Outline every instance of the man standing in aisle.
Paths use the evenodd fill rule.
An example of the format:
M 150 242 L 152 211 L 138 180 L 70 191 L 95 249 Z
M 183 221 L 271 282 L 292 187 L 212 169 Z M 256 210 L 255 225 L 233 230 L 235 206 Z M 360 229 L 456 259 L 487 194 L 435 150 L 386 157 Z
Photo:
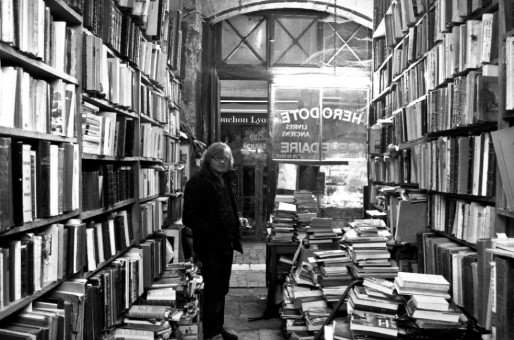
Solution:
M 203 294 L 203 329 L 204 339 L 227 340 L 237 340 L 237 336 L 228 332 L 223 328 L 224 320 L 225 297 L 229 290 L 230 279 L 234 250 L 243 253 L 239 231 L 241 223 L 238 217 L 235 195 L 233 189 L 233 180 L 234 174 L 232 168 L 234 160 L 229 146 L 224 143 L 218 142 L 211 145 L 204 154 L 200 170 L 186 183 L 184 194 L 183 223 L 193 231 L 193 246 L 196 258 L 201 262 L 201 270 L 205 284 Z

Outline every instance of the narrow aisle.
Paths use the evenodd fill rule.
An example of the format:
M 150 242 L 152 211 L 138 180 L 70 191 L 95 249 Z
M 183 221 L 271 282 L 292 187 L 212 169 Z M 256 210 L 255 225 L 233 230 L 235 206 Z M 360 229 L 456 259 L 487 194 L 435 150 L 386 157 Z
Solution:
M 248 318 L 260 317 L 265 310 L 266 306 L 267 289 L 265 280 L 266 274 L 266 245 L 263 241 L 259 243 L 243 243 L 244 253 L 243 255 L 236 253 L 233 268 L 229 293 L 226 300 L 225 317 L 225 327 L 237 334 L 240 340 L 284 340 L 285 338 L 280 330 L 282 322 L 281 318 L 248 322 Z

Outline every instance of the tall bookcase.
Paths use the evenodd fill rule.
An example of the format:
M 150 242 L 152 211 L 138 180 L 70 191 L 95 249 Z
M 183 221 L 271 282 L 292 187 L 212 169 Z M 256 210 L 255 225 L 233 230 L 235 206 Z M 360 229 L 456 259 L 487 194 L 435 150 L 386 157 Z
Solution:
M 181 200 L 180 188 L 175 183 L 180 167 L 180 82 L 173 73 L 180 72 L 181 36 L 181 9 L 169 0 L 146 2 L 149 7 L 141 13 L 138 7 L 121 7 L 128 2 L 114 1 L 37 0 L 39 1 L 2 1 L 0 47 L 0 104 L 0 170 L 2 174 L 0 194 L 0 320 L 8 320 L 40 298 L 87 294 L 87 286 L 96 285 L 103 271 L 134 270 L 123 289 L 126 301 L 109 310 L 113 317 L 92 332 L 101 332 L 117 322 L 123 311 L 140 296 L 147 284 L 142 285 L 143 263 L 160 262 L 152 271 L 150 282 L 164 269 L 165 237 L 159 230 L 170 222 L 170 206 Z M 83 303 L 77 327 L 92 324 L 83 313 L 99 307 Z M 175 209 L 173 219 L 180 218 L 180 209 Z M 80 333 L 93 331 L 80 327 Z
M 505 42 L 510 1 L 454 1 L 436 0 L 420 1 L 402 0 L 382 1 L 374 1 L 373 64 L 372 96 L 368 126 L 370 197 L 375 198 L 375 207 L 388 212 L 390 221 L 398 212 L 389 204 L 397 199 L 399 192 L 413 193 L 412 198 L 421 193 L 427 196 L 427 215 L 417 220 L 420 228 L 424 231 L 418 235 L 418 270 L 430 273 L 443 274 L 452 284 L 452 298 L 477 318 L 479 324 L 491 330 L 491 318 L 486 315 L 489 289 L 491 253 L 485 249 L 491 248 L 490 238 L 500 231 L 507 231 L 513 213 L 502 208 L 503 191 L 497 168 L 492 133 L 511 124 L 505 109 Z

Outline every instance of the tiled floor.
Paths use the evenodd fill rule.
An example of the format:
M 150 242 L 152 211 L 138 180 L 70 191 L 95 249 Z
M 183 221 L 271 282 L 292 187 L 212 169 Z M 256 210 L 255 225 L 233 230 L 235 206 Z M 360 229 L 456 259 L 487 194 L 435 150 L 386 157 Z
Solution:
M 266 304 L 267 291 L 265 279 L 265 274 L 266 252 L 265 243 L 243 243 L 244 255 L 236 253 L 233 267 L 229 294 L 226 299 L 225 318 L 225 328 L 237 334 L 240 340 L 284 340 L 285 338 L 280 329 L 282 323 L 282 319 L 278 318 L 248 322 L 248 318 L 253 318 L 261 316 L 265 310 Z

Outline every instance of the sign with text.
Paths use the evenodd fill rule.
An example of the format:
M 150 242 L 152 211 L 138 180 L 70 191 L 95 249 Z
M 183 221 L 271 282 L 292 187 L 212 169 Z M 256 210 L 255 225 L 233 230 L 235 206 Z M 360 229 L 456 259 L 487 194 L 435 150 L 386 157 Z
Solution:
M 227 113 L 221 112 L 220 123 L 223 124 L 246 124 L 244 125 L 252 124 L 259 125 L 268 123 L 268 114 L 266 113 Z
M 282 160 L 340 160 L 360 158 L 365 158 L 366 143 L 367 101 L 367 89 L 350 89 L 332 88 L 300 89 L 275 87 L 275 100 L 272 110 L 271 121 L 272 155 L 273 159 Z

